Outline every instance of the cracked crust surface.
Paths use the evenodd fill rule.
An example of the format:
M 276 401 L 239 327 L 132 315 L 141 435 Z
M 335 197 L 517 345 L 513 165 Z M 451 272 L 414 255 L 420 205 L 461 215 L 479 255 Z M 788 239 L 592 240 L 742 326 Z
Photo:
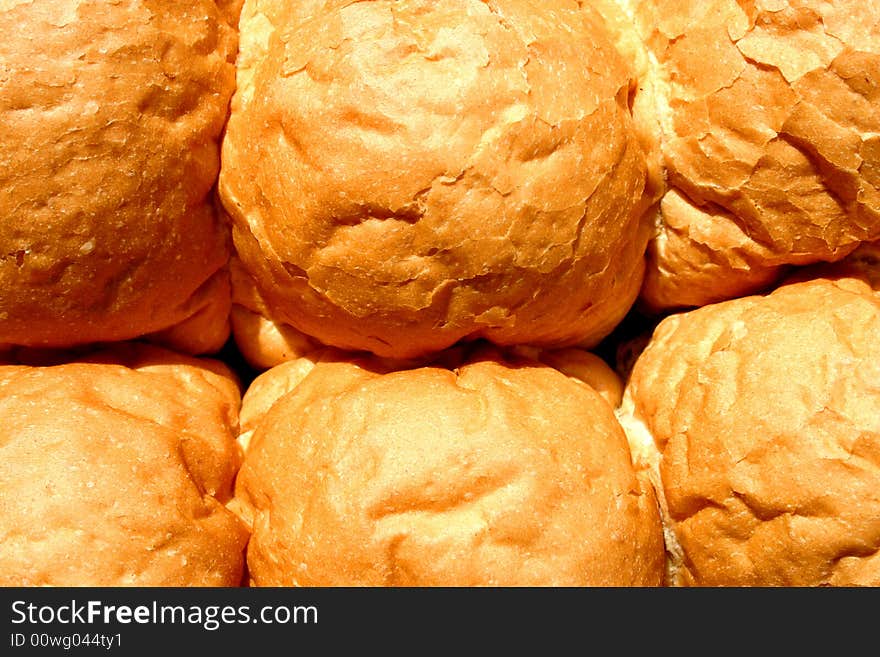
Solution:
M 283 3 L 272 0 L 252 0 L 243 6 L 237 90 L 224 143 L 220 195 L 234 220 L 235 247 L 277 321 L 288 324 L 329 345 L 398 358 L 416 357 L 446 347 L 463 338 L 483 337 L 500 344 L 597 344 L 626 313 L 641 283 L 648 228 L 642 221 L 647 164 L 628 106 L 630 75 L 595 14 L 573 2 L 336 2 Z
M 767 296 L 744 297 L 665 318 L 636 363 L 625 393 L 626 405 L 647 430 L 660 457 L 651 456 L 642 437 L 630 434 L 641 446 L 638 461 L 646 469 L 656 465 L 662 485 L 667 526 L 676 542 L 673 583 L 688 585 L 845 586 L 880 585 L 880 309 L 875 254 L 862 252 L 850 266 L 828 266 L 827 277 L 789 282 Z M 873 263 L 873 279 L 858 274 Z
M 698 306 L 763 290 L 781 279 L 791 266 L 841 259 L 864 242 L 880 238 L 880 11 L 876 2 L 803 0 L 713 1 L 650 0 L 620 3 L 630 6 L 630 15 L 654 65 L 646 69 L 643 86 L 652 95 L 668 189 L 660 204 L 659 233 L 650 245 L 642 302 L 653 311 Z
M 382 586 L 603 585 L 657 586 L 662 581 L 664 564 L 662 533 L 654 490 L 637 478 L 622 429 L 615 420 L 611 405 L 588 385 L 532 360 L 503 361 L 490 353 L 468 359 L 454 370 L 435 366 L 391 371 L 375 360 L 326 359 L 285 363 L 262 374 L 245 397 L 242 414 L 252 434 L 236 485 L 236 508 L 254 529 L 248 552 L 249 573 L 254 585 Z

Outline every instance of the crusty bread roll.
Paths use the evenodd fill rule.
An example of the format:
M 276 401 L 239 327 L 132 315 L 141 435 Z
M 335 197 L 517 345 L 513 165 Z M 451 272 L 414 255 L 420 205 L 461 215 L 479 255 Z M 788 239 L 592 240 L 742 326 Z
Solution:
M 288 324 L 328 345 L 396 358 L 417 358 L 464 339 L 483 337 L 498 344 L 593 345 L 610 332 L 632 304 L 641 284 L 649 227 L 643 217 L 648 203 L 646 158 L 628 106 L 631 81 L 628 68 L 590 7 L 571 1 L 479 0 L 287 3 L 276 0 L 249 0 L 243 7 L 237 89 L 223 146 L 219 193 L 233 219 L 235 248 L 271 311 L 270 321 Z
M 316 362 L 292 361 L 259 375 L 244 396 L 242 414 L 248 447 L 236 484 L 235 508 L 254 529 L 247 553 L 250 582 L 257 586 L 656 586 L 663 579 L 665 556 L 657 502 L 650 484 L 636 477 L 626 440 L 609 403 L 585 384 L 537 362 L 523 359 L 505 361 L 492 352 L 472 356 L 454 370 L 434 366 L 388 372 L 377 360 L 353 359 L 330 352 Z
M 790 266 L 841 259 L 863 242 L 880 238 L 880 3 L 857 0 L 783 0 L 682 2 L 678 0 L 624 1 L 650 54 L 642 89 L 653 98 L 654 112 L 638 114 L 656 122 L 669 187 L 660 204 L 660 231 L 649 247 L 648 267 L 641 299 L 645 308 L 654 311 L 699 306 L 768 289 L 786 275 Z
M 880 288 L 866 277 L 838 275 L 784 284 L 766 296 L 749 296 L 666 317 L 633 367 L 620 416 L 630 437 L 637 465 L 655 473 L 669 536 L 670 584 L 716 586 L 880 586 Z
M 51 366 L 0 365 L 0 586 L 239 586 L 242 582 L 247 529 L 224 505 L 231 497 L 233 479 L 242 458 L 235 440 L 240 400 L 238 381 L 220 362 L 185 358 L 155 347 L 127 345 L 74 362 Z
M 210 0 L 163 0 L 156 2 L 107 2 L 99 0 L 10 1 L 0 3 L 0 257 L 0 344 L 52 347 L 121 340 L 158 332 L 157 340 L 192 353 L 206 353 L 219 349 L 229 336 L 230 289 L 226 266 L 230 249 L 229 226 L 216 210 L 213 191 L 219 169 L 219 142 L 235 81 L 236 31 Z M 234 3 L 225 3 L 232 21 Z

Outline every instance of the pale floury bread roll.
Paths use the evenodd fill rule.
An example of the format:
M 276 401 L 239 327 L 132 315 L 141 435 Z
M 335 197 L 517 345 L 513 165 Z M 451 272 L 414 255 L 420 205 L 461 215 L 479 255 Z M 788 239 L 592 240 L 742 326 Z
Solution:
M 646 307 L 655 310 L 697 306 L 760 291 L 777 282 L 790 266 L 841 259 L 863 242 L 880 238 L 880 2 L 859 0 L 776 0 L 738 1 L 625 0 L 648 54 L 640 88 L 652 98 L 636 105 L 654 105 L 654 111 L 639 114 L 653 120 L 656 126 L 644 132 L 658 134 L 669 188 L 660 205 L 659 231 L 649 248 L 648 267 L 642 297 Z
M 235 21 L 235 2 L 223 2 L 223 13 L 209 0 L 110 2 L 99 0 L 1 0 L 0 5 L 0 213 L 0 344 L 56 347 L 124 339 L 160 332 L 156 339 L 193 354 L 218 350 L 229 335 L 230 286 L 226 269 L 231 243 L 228 224 L 216 211 L 213 191 L 219 169 L 219 142 L 235 83 L 236 30 L 227 21 Z
M 453 369 L 435 366 L 389 371 L 378 360 L 352 360 L 327 352 L 321 359 L 290 361 L 259 375 L 244 397 L 242 413 L 246 453 L 236 484 L 234 507 L 254 530 L 248 548 L 248 575 L 255 586 L 658 586 L 664 578 L 665 554 L 657 501 L 650 483 L 637 477 L 625 437 L 609 403 L 585 383 L 532 360 L 506 360 L 491 352 L 470 356 Z M 569 356 L 580 365 L 579 375 L 600 368 Z
M 253 277 L 274 322 L 289 325 L 325 344 L 397 358 L 422 357 L 464 339 L 481 337 L 500 344 L 593 345 L 610 332 L 632 304 L 641 283 L 649 226 L 645 223 L 647 163 L 628 105 L 633 79 L 598 17 L 577 2 L 474 1 L 281 2 L 277 0 L 249 0 L 243 7 L 237 89 L 223 146 L 220 195 L 234 222 L 234 243 L 246 271 Z
M 227 367 L 219 362 L 186 358 L 155 347 L 124 345 L 80 361 L 51 366 L 0 365 L 0 586 L 237 586 L 242 583 L 247 529 L 224 505 L 231 497 L 233 480 L 242 456 L 236 441 L 240 395 L 239 384 Z
M 880 291 L 874 259 L 874 283 L 857 272 L 871 265 L 865 258 L 847 272 L 785 284 L 766 296 L 751 296 L 707 306 L 664 319 L 636 363 L 626 389 L 621 418 L 634 447 L 637 464 L 655 473 L 669 536 L 670 582 L 677 585 L 727 586 L 880 586 Z

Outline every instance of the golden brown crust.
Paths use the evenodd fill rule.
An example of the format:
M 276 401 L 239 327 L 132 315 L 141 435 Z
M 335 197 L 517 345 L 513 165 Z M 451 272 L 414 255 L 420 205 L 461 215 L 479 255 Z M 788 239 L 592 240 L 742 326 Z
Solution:
M 231 288 L 228 267 L 223 267 L 199 288 L 187 301 L 181 309 L 186 319 L 166 329 L 145 335 L 145 339 L 175 351 L 190 354 L 213 354 L 219 351 L 227 342 L 231 334 Z
M 228 328 L 229 285 L 215 282 L 229 255 L 229 226 L 217 214 L 212 193 L 219 168 L 219 140 L 234 87 L 235 32 L 208 0 L 143 0 L 123 4 L 92 0 L 38 1 L 6 4 L 0 12 L 0 154 L 0 343 L 55 347 L 125 339 L 165 330 L 202 312 L 214 315 L 219 323 L 211 340 L 181 340 L 181 348 L 218 349 Z
M 302 382 L 314 367 L 319 358 L 314 359 L 303 357 L 293 360 L 287 360 L 269 369 L 255 377 L 248 387 L 242 400 L 242 407 L 240 417 L 240 429 L 242 433 L 251 432 L 256 428 L 262 418 L 276 401 L 291 391 Z
M 225 17 L 229 25 L 237 29 L 241 13 L 244 0 L 216 0 L 216 4 L 221 12 Z
M 682 551 L 672 582 L 685 585 L 835 586 L 880 585 L 880 357 L 880 297 L 866 278 L 820 278 L 783 285 L 767 296 L 752 296 L 708 306 L 664 319 L 635 366 L 625 396 L 633 402 L 635 419 L 643 421 L 661 455 L 659 462 L 669 526 Z
M 507 585 L 659 585 L 664 562 L 661 528 L 654 494 L 636 478 L 624 436 L 608 404 L 590 388 L 532 360 L 513 364 L 487 357 L 451 370 L 435 367 L 390 371 L 373 361 L 322 360 L 258 421 L 236 484 L 236 501 L 255 530 L 248 551 L 249 574 L 255 585 L 478 586 Z
M 655 88 L 659 80 L 654 70 L 657 64 L 637 28 L 633 9 L 629 0 L 592 0 L 582 4 L 586 10 L 595 12 L 602 19 L 630 72 L 629 104 L 633 115 L 635 129 L 646 157 L 647 173 L 645 193 L 646 201 L 656 205 L 666 189 L 665 171 L 663 167 L 661 147 L 662 132 L 658 107 L 662 91 Z M 657 208 L 653 206 L 649 212 L 656 219 Z
M 606 400 L 612 408 L 618 407 L 621 401 L 623 390 L 623 382 L 615 371 L 602 358 L 595 354 L 578 348 L 568 348 L 549 350 L 544 350 L 528 347 L 516 347 L 508 351 L 513 354 L 517 354 L 540 362 L 551 367 L 576 380 L 584 382 Z
M 874 292 L 880 294 L 880 241 L 865 243 L 842 260 L 832 263 L 822 263 L 807 267 L 800 268 L 785 279 L 786 283 L 807 280 L 820 277 L 839 280 L 840 284 L 863 289 L 866 282 Z
M 243 8 L 237 90 L 224 143 L 220 196 L 234 220 L 234 245 L 277 320 L 329 344 L 396 358 L 418 357 L 467 338 L 484 337 L 499 344 L 593 345 L 610 332 L 633 302 L 641 282 L 648 228 L 640 219 L 645 207 L 646 160 L 628 108 L 629 73 L 594 13 L 574 2 L 503 1 L 308 3 L 308 8 L 275 0 L 251 0 Z
M 661 91 L 656 111 L 662 127 L 662 152 L 670 189 L 662 205 L 660 234 L 652 245 L 642 298 L 645 306 L 656 310 L 702 305 L 758 291 L 785 274 L 785 266 L 840 260 L 863 242 L 880 238 L 880 37 L 879 5 L 858 0 L 782 2 L 764 2 L 652 0 L 635 4 L 637 23 L 657 65 L 651 69 L 651 89 Z
M 241 456 L 233 437 L 237 431 L 240 394 L 237 382 L 223 363 L 185 358 L 155 347 L 125 345 L 64 365 L 37 367 L 14 365 L 0 367 L 0 566 L 0 586 L 236 586 L 241 583 L 247 530 L 226 507 Z
M 249 365 L 257 370 L 265 370 L 285 362 L 308 356 L 310 353 L 322 350 L 325 346 L 289 325 L 273 319 L 269 308 L 253 279 L 242 266 L 239 260 L 234 254 L 230 263 L 233 296 L 230 317 L 231 330 L 236 346 Z

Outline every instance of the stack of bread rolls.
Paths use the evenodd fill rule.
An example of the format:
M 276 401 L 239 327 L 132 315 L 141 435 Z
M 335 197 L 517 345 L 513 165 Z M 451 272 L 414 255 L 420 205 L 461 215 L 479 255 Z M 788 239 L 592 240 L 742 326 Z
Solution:
M 755 0 L 430 1 L 142 0 L 0 0 L 0 200 L 0 561 L 6 586 L 367 586 L 452 587 L 880 586 L 880 123 L 880 8 L 854 0 Z

